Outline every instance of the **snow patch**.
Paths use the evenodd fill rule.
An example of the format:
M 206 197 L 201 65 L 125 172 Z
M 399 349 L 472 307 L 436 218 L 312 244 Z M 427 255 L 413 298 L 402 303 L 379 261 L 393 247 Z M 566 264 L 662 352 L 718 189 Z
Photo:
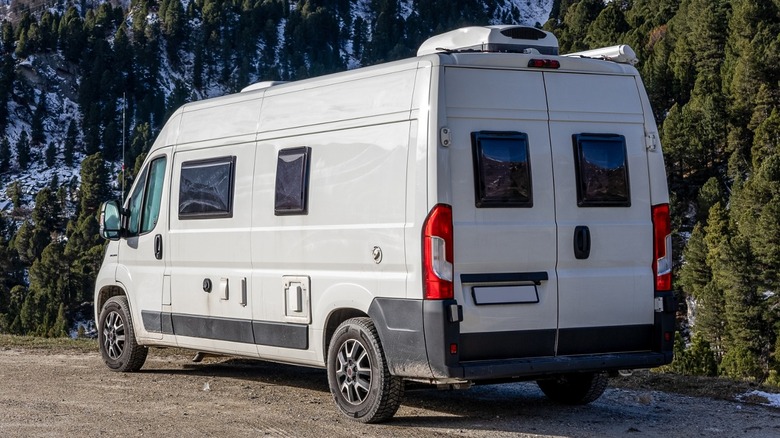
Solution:
M 736 398 L 740 401 L 745 401 L 749 399 L 754 402 L 758 399 L 764 399 L 767 401 L 762 403 L 760 401 L 758 404 L 771 407 L 780 408 L 780 394 L 771 393 L 763 392 L 765 391 L 754 390 L 741 395 Z
M 505 0 L 503 3 L 499 2 L 494 12 L 490 24 L 521 24 L 531 26 L 538 24 L 544 24 L 549 18 L 553 5 L 553 1 L 549 0 Z

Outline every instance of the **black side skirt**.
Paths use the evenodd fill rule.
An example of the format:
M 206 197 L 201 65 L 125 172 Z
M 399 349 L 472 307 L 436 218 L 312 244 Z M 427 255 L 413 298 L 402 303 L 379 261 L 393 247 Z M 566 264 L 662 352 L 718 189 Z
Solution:
M 164 312 L 142 311 L 142 318 L 145 329 L 150 332 L 235 342 L 307 350 L 308 346 L 308 326 L 301 324 L 293 324 L 263 321 L 197 316 Z

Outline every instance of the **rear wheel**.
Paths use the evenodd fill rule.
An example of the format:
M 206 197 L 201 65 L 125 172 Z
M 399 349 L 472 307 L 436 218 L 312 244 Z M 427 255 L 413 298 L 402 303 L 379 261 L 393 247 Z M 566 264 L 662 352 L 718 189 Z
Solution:
M 400 407 L 404 386 L 401 378 L 390 375 L 376 329 L 369 318 L 362 317 L 349 319 L 341 324 L 336 330 L 331 340 L 328 350 L 327 366 L 329 386 L 337 406 L 342 413 L 351 418 L 364 423 L 377 423 L 390 419 Z
M 139 370 L 145 362 L 148 352 L 148 348 L 138 344 L 136 340 L 128 303 L 125 296 L 116 296 L 107 300 L 102 309 L 99 318 L 98 340 L 102 357 L 107 366 L 114 371 L 130 372 Z
M 608 382 L 608 378 L 606 374 L 600 373 L 584 373 L 580 374 L 569 374 L 558 376 L 552 379 L 538 380 L 537 384 L 547 397 L 556 402 L 565 404 L 576 405 L 587 404 L 594 401 L 600 397 L 606 389 Z

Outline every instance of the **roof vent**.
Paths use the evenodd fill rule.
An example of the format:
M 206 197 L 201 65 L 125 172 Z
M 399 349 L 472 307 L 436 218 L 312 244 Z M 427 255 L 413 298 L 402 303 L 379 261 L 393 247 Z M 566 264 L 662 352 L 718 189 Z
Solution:
M 471 52 L 535 53 L 550 55 L 558 55 L 558 42 L 556 37 L 551 33 L 531 27 L 510 25 L 465 27 L 429 38 L 420 47 L 417 53 L 418 56 L 436 53 Z
M 258 90 L 272 87 L 273 86 L 280 85 L 286 83 L 286 81 L 262 81 L 250 85 L 242 89 L 241 93 Z
M 607 60 L 619 63 L 634 65 L 638 63 L 638 59 L 635 53 L 629 45 L 619 45 L 568 54 L 564 56 L 592 58 Z

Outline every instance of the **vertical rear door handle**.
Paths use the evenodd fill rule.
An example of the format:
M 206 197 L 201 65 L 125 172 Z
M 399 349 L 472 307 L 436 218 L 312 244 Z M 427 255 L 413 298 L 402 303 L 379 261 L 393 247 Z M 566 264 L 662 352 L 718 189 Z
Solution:
M 154 252 L 155 258 L 160 261 L 163 257 L 163 244 L 162 237 L 160 234 L 156 234 L 158 235 L 155 235 L 154 246 Z
M 590 232 L 588 226 L 576 226 L 574 233 L 574 254 L 577 259 L 587 259 L 589 256 L 591 244 Z

